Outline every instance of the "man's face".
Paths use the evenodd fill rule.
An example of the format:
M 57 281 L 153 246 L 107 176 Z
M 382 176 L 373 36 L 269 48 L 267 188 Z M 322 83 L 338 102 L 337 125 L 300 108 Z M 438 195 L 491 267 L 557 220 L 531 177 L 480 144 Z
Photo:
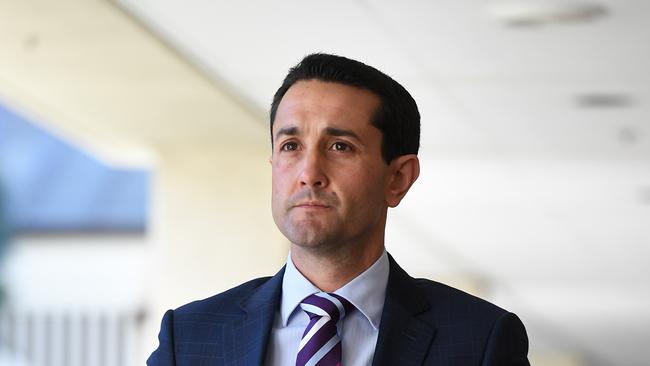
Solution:
M 381 132 L 369 122 L 380 102 L 379 98 L 369 91 L 340 84 L 310 80 L 297 82 L 287 91 L 278 107 L 273 128 L 272 177 L 272 210 L 275 223 L 283 234 L 294 244 L 305 249 L 330 250 L 342 245 L 363 245 L 379 235 L 383 238 L 386 209 L 385 191 L 388 172 L 388 168 L 381 156 Z

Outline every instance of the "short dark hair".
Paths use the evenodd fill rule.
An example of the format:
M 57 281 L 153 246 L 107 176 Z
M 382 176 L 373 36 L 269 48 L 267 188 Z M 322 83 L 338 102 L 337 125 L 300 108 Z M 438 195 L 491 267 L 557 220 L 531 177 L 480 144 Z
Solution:
M 382 156 L 385 162 L 389 163 L 398 156 L 409 154 L 417 154 L 419 149 L 420 129 L 420 115 L 415 101 L 406 89 L 393 79 L 375 68 L 358 61 L 341 56 L 319 53 L 315 53 L 305 57 L 295 66 L 290 69 L 282 84 L 274 95 L 270 111 L 270 120 L 271 140 L 273 144 L 273 126 L 278 106 L 288 89 L 297 82 L 303 80 L 318 80 L 326 82 L 333 82 L 369 90 L 380 98 L 380 104 L 371 119 L 371 124 L 380 130 L 382 134 Z

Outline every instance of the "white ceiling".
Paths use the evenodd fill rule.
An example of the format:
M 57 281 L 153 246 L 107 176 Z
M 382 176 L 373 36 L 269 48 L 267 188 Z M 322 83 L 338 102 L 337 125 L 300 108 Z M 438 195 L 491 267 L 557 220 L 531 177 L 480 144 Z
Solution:
M 487 296 L 519 313 L 528 324 L 533 352 L 575 354 L 589 365 L 643 365 L 650 356 L 645 343 L 650 337 L 650 268 L 650 70 L 650 1 L 600 1 L 608 14 L 591 22 L 523 27 L 508 26 L 489 16 L 494 0 L 396 1 L 262 1 L 232 2 L 200 0 L 183 1 L 119 0 L 120 4 L 173 47 L 216 79 L 229 85 L 240 97 L 265 112 L 287 69 L 306 54 L 317 51 L 336 53 L 364 61 L 390 74 L 407 87 L 418 101 L 422 116 L 422 176 L 403 205 L 392 214 L 387 246 L 416 275 L 443 278 L 451 273 L 479 279 Z M 593 94 L 622 100 L 620 107 L 584 107 L 578 99 Z
M 175 52 L 164 45 L 113 3 L 103 0 L 60 0 L 56 2 L 33 0 L 26 1 L 0 0 L 0 100 L 32 120 L 42 121 L 47 129 L 76 143 L 111 163 L 150 164 L 152 160 L 151 147 L 210 146 L 246 141 L 252 145 L 267 144 L 266 131 L 259 128 L 261 117 L 255 109 L 243 104 L 206 77 L 190 64 L 181 60 Z M 240 120 L 238 128 L 214 122 Z M 190 124 L 193 128 L 179 128 Z
M 645 67 L 650 61 L 650 37 L 646 17 L 650 12 L 650 3 L 642 0 L 605 3 L 610 15 L 592 23 L 522 28 L 507 27 L 489 16 L 489 3 L 484 0 L 413 1 L 399 5 L 392 1 L 335 1 L 306 3 L 302 1 L 225 3 L 218 1 L 137 1 L 121 0 L 122 4 L 188 57 L 218 78 L 227 82 L 241 95 L 265 110 L 273 93 L 289 67 L 307 53 L 318 51 L 334 52 L 365 61 L 389 73 L 410 89 L 422 108 L 425 152 L 484 153 L 551 154 L 592 157 L 641 156 L 650 152 L 650 140 L 638 141 L 630 146 L 620 143 L 619 130 L 625 128 L 642 135 L 650 135 L 650 125 L 641 121 L 641 113 L 649 107 L 642 102 L 649 96 L 650 75 Z M 577 107 L 576 97 L 586 93 L 623 93 L 631 98 L 631 108 L 595 112 Z

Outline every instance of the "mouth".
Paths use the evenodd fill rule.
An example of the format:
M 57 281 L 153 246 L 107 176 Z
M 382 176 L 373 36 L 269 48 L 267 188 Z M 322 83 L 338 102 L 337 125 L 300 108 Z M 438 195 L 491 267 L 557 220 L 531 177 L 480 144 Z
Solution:
M 325 209 L 330 208 L 330 206 L 321 202 L 313 201 L 309 201 L 307 202 L 302 202 L 295 205 L 294 206 L 295 208 L 312 209 Z

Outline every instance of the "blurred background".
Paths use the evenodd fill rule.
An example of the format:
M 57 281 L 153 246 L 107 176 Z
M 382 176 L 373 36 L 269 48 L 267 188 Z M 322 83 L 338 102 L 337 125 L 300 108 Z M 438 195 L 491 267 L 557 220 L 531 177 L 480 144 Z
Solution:
M 389 213 L 386 247 L 409 273 L 462 288 L 517 313 L 528 327 L 532 364 L 551 366 L 648 365 L 650 331 L 650 2 L 643 0 L 563 0 L 313 1 L 101 0 L 0 0 L 0 366 L 81 365 L 120 366 L 141 365 L 157 344 L 156 337 L 163 311 L 216 293 L 256 276 L 272 275 L 282 266 L 289 245 L 271 221 L 268 107 L 287 70 L 308 53 L 319 51 L 344 55 L 373 65 L 401 82 L 417 100 L 422 116 L 421 176 L 403 203 Z

